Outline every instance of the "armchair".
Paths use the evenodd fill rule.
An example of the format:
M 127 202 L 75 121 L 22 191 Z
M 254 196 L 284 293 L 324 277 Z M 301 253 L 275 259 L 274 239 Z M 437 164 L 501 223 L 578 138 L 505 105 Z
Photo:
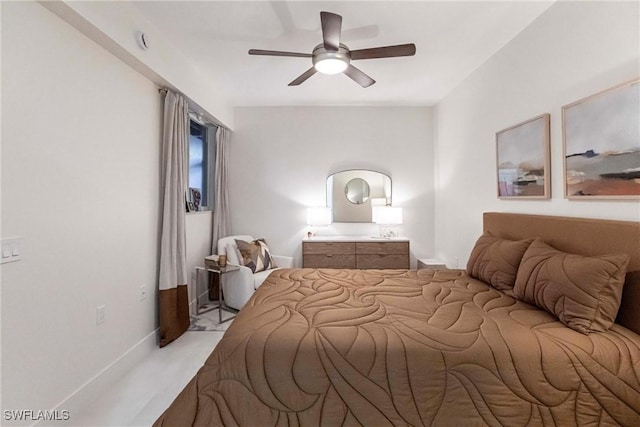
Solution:
M 272 269 L 261 271 L 254 274 L 250 268 L 244 266 L 238 256 L 238 252 L 235 240 L 242 240 L 250 242 L 256 239 L 249 235 L 235 235 L 225 237 L 218 240 L 217 246 L 219 255 L 226 254 L 228 263 L 241 266 L 240 270 L 231 274 L 225 275 L 223 283 L 221 284 L 224 295 L 224 300 L 226 305 L 235 309 L 240 310 L 255 291 L 273 271 L 278 268 L 288 268 L 293 267 L 293 257 L 275 255 L 271 254 L 271 258 L 277 267 Z

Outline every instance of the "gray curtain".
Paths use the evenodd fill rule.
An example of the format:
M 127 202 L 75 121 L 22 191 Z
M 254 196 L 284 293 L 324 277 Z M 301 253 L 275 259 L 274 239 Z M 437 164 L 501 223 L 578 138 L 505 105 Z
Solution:
M 212 233 L 212 253 L 217 255 L 217 243 L 219 239 L 230 234 L 230 220 L 228 196 L 228 159 L 230 148 L 230 143 L 231 131 L 219 125 L 216 135 L 215 185 L 214 192 L 214 205 Z
M 179 337 L 188 329 L 190 321 L 189 314 L 186 260 L 186 245 L 185 216 L 188 181 L 189 118 L 187 101 L 179 95 L 167 90 L 164 103 L 164 115 L 162 139 L 161 182 L 161 224 L 159 282 L 159 301 L 160 347 L 163 347 Z

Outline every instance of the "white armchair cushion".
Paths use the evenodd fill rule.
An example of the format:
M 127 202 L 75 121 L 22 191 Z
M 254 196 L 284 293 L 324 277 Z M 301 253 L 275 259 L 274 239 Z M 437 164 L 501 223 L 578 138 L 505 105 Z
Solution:
M 281 268 L 289 268 L 293 267 L 293 257 L 284 256 L 272 255 L 272 259 L 276 266 L 274 268 L 253 274 L 254 280 L 254 288 L 258 289 L 270 274 L 274 271 Z
M 222 238 L 218 240 L 218 254 L 226 254 L 229 260 L 231 255 L 227 251 L 227 247 L 230 246 L 234 249 L 236 246 L 235 239 L 243 240 L 249 242 L 253 241 L 255 239 L 249 235 L 236 235 L 234 236 L 229 236 Z M 241 265 L 238 258 L 238 262 L 232 264 L 237 264 Z
M 223 275 L 221 283 L 224 295 L 224 300 L 226 305 L 235 309 L 240 310 L 252 295 L 255 291 L 253 274 L 249 268 L 240 265 L 240 269 Z
M 222 284 L 225 302 L 228 306 L 240 310 L 255 291 L 275 269 L 266 270 L 253 274 L 251 270 L 247 267 L 243 266 L 242 258 L 235 242 L 235 239 L 251 242 L 256 239 L 249 235 L 236 235 L 222 238 L 218 242 L 218 254 L 227 254 L 228 263 L 241 266 L 239 271 L 232 272 L 224 275 Z M 273 261 L 278 268 L 288 268 L 293 267 L 293 258 L 285 256 L 271 255 Z
M 228 243 L 226 247 L 226 251 L 227 259 L 230 264 L 238 265 L 242 265 L 241 259 L 241 255 L 235 244 Z
M 276 270 L 277 269 L 270 269 L 268 270 L 264 270 L 260 272 L 256 273 L 253 274 L 254 289 L 258 289 L 266 279 L 272 272 Z

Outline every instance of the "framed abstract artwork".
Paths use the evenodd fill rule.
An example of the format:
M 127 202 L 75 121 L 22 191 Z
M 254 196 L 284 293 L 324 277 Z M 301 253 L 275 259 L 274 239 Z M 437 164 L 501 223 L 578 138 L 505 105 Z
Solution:
M 616 86 L 562 107 L 563 132 L 565 197 L 572 199 L 623 199 L 640 197 L 640 79 Z
M 496 137 L 498 198 L 505 199 L 546 199 L 550 197 L 550 115 L 546 113 L 497 132 Z

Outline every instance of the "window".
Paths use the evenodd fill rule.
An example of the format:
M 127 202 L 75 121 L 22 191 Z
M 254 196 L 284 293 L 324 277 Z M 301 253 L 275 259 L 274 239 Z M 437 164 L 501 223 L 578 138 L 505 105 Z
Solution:
M 211 191 L 212 187 L 215 149 L 215 140 L 216 126 L 209 127 L 192 119 L 191 118 L 190 123 L 189 152 L 189 202 L 188 211 L 209 210 L 212 208 L 213 200 Z

